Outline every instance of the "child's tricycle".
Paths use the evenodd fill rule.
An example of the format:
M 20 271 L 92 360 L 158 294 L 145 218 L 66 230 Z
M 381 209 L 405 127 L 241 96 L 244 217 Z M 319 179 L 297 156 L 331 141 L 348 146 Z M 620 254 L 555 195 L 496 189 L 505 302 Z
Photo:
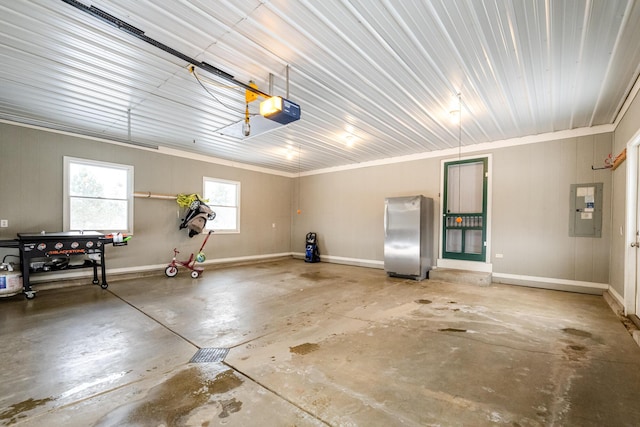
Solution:
M 174 255 L 170 264 L 166 267 L 165 271 L 166 277 L 175 277 L 178 272 L 178 266 L 182 266 L 191 270 L 191 277 L 195 279 L 205 270 L 194 266 L 197 262 L 201 263 L 205 261 L 205 254 L 203 253 L 203 249 L 207 242 L 207 241 L 213 230 L 210 230 L 206 236 L 202 245 L 199 250 L 198 254 L 194 256 L 193 252 L 187 261 L 180 261 L 176 259 L 179 252 L 176 247 L 173 249 Z

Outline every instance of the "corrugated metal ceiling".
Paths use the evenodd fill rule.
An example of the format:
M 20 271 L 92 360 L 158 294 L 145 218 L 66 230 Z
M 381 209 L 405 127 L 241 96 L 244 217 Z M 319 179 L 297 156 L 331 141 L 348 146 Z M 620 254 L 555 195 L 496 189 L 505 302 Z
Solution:
M 269 132 L 244 139 L 222 135 L 219 130 L 244 119 L 244 90 L 203 70 L 196 70 L 209 94 L 188 70 L 189 64 L 60 0 L 0 0 L 0 118 L 198 153 L 290 173 L 301 172 L 458 147 L 458 127 L 448 119 L 458 91 L 462 99 L 462 145 L 466 145 L 613 123 L 640 72 L 640 6 L 634 0 L 492 1 L 454 0 L 426 1 L 356 0 L 296 1 L 112 0 L 83 0 L 83 5 L 96 7 L 144 31 L 146 35 L 190 57 L 230 73 L 240 82 L 256 81 L 261 91 L 268 92 L 270 74 L 274 75 L 272 94 L 285 96 L 289 66 L 289 99 L 301 105 L 303 119 Z M 257 114 L 259 101 L 250 104 L 251 114 Z

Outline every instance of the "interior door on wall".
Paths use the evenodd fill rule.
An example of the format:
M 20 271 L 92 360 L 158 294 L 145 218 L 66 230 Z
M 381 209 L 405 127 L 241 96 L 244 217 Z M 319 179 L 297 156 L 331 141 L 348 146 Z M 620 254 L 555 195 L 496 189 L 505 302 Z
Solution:
M 637 183 L 636 188 L 635 202 L 636 208 L 635 240 L 632 244 L 635 249 L 635 302 L 636 300 L 635 315 L 637 319 L 640 315 L 640 290 L 639 286 L 640 274 L 640 176 L 639 169 L 635 167 L 636 175 L 635 179 Z M 640 169 L 640 150 L 637 150 L 638 154 L 638 166 Z
M 443 238 L 443 258 L 473 261 L 485 261 L 486 249 L 486 235 L 487 183 L 488 177 L 487 168 L 488 162 L 487 158 L 454 161 L 445 163 L 444 169 Z

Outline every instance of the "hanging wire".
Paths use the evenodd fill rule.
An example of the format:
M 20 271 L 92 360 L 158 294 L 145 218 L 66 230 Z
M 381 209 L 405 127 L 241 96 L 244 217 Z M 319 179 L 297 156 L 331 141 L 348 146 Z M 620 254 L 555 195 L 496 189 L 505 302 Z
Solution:
M 300 157 L 301 149 L 301 145 L 299 142 L 298 147 L 298 165 L 297 176 L 298 174 L 297 181 L 297 196 L 298 206 L 297 213 L 300 214 L 301 212 L 300 205 L 301 207 L 300 192 L 300 184 L 301 186 L 300 179 L 300 175 L 301 155 Z
M 225 104 L 210 91 L 208 89 L 202 82 L 198 76 L 193 66 L 192 65 L 189 69 L 191 73 L 192 74 L 193 74 L 195 78 L 200 85 L 212 98 L 224 107 L 234 112 L 237 112 L 241 114 L 245 114 L 245 111 L 240 110 Z
M 461 104 L 462 106 L 461 99 L 461 93 L 457 93 L 458 101 L 458 159 L 460 162 L 461 156 L 461 147 L 462 127 L 462 120 L 461 113 L 462 109 Z
M 457 93 L 458 101 L 458 210 L 460 213 L 462 208 L 461 203 L 461 182 L 462 168 L 460 163 L 461 159 L 461 149 L 462 127 L 462 120 L 461 113 L 462 111 L 461 94 L 460 92 Z M 458 215 L 457 221 L 459 219 L 461 224 L 462 218 Z

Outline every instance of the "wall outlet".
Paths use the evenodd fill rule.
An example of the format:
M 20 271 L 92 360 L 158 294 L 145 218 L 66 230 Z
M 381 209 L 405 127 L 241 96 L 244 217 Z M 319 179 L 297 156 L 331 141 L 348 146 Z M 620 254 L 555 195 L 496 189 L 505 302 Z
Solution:
M 272 228 L 276 228 L 276 224 L 274 223 L 272 223 Z
M 496 253 L 495 256 L 496 259 L 501 259 L 503 258 L 503 254 L 500 254 Z
M 8 220 L 4 219 L 0 220 L 0 227 L 3 228 L 7 228 L 8 226 Z

